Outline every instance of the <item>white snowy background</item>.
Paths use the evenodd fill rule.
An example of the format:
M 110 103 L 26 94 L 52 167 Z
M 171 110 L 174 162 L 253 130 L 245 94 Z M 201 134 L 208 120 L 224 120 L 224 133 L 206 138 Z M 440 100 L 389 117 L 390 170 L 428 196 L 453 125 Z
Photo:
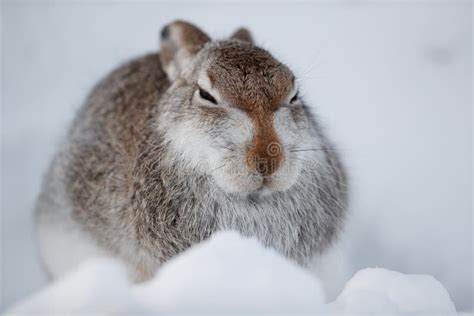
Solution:
M 89 89 L 110 70 L 129 58 L 158 49 L 158 31 L 166 23 L 176 18 L 191 20 L 215 37 L 225 37 L 238 26 L 245 25 L 252 30 L 256 41 L 290 66 L 300 76 L 303 95 L 316 111 L 341 150 L 351 178 L 351 215 L 344 240 L 349 260 L 348 276 L 365 267 L 380 267 L 405 273 L 432 275 L 444 285 L 459 311 L 472 311 L 472 305 L 472 7 L 471 1 L 410 1 L 228 2 L 212 2 L 2 1 L 1 124 L 1 310 L 45 285 L 45 277 L 37 260 L 31 213 L 43 173 L 60 138 Z M 93 263 L 81 273 L 103 267 Z M 375 277 L 390 278 L 389 272 Z M 318 285 L 305 287 L 318 291 Z M 296 285 L 289 278 L 289 289 Z

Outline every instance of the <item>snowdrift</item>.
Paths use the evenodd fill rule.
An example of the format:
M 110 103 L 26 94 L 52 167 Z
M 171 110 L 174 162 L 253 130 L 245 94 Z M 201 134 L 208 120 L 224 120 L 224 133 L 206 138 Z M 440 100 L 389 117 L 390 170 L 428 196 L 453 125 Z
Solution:
M 19 302 L 6 311 L 6 315 L 29 314 L 104 314 L 115 313 L 140 314 L 177 313 L 279 313 L 352 315 L 356 314 L 391 315 L 408 314 L 444 315 L 455 314 L 456 310 L 445 288 L 434 277 L 423 275 L 408 275 L 379 268 L 364 269 L 355 274 L 335 301 L 326 304 L 321 282 L 313 274 L 295 265 L 272 250 L 264 248 L 260 243 L 253 239 L 244 238 L 234 232 L 222 232 L 215 235 L 209 240 L 193 247 L 164 266 L 153 280 L 140 284 L 129 283 L 124 267 L 117 261 L 107 258 L 98 258 L 84 263 L 80 268 L 35 294 Z

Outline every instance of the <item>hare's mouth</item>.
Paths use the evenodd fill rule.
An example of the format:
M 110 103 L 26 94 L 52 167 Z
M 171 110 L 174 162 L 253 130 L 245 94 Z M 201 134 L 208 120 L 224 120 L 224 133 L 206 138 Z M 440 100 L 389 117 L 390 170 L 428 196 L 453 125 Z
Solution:
M 283 183 L 274 177 L 273 176 L 259 177 L 252 176 L 239 179 L 233 179 L 235 182 L 231 180 L 232 184 L 228 182 L 224 185 L 218 181 L 218 185 L 224 192 L 236 194 L 242 197 L 255 198 L 268 196 L 274 193 L 284 191 L 288 189 L 293 184 L 290 184 L 285 181 Z
M 272 188 L 272 177 L 270 176 L 263 176 L 261 182 L 260 186 L 250 194 L 265 195 L 267 195 L 275 191 L 279 191 Z
M 219 188 L 226 193 L 237 194 L 241 196 L 247 196 L 251 195 L 256 196 L 265 196 L 276 192 L 288 190 L 295 183 L 299 170 L 296 168 L 283 168 L 283 165 L 274 172 L 270 174 L 261 174 L 264 172 L 258 172 L 249 168 L 246 164 L 237 161 L 234 163 L 230 163 L 225 166 L 220 163 L 215 164 L 219 167 L 224 166 L 221 168 L 215 168 L 211 170 L 210 174 Z
M 265 178 L 262 182 L 261 186 L 257 189 L 252 192 L 249 193 L 249 197 L 260 197 L 267 196 L 273 193 L 277 192 L 281 191 L 280 190 L 273 188 L 271 184 L 271 180 Z

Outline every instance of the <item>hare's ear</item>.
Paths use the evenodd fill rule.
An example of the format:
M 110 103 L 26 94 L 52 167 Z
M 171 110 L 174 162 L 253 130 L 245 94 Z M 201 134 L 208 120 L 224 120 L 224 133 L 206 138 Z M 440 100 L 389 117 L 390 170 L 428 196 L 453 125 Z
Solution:
M 206 34 L 197 27 L 187 22 L 181 21 L 174 21 L 163 28 L 161 32 L 161 39 L 160 60 L 162 65 L 170 80 L 173 81 L 183 73 L 189 66 L 193 58 L 210 39 Z
M 242 28 L 237 29 L 231 36 L 230 38 L 246 42 L 253 44 L 253 39 L 251 34 L 249 30 L 245 28 L 242 27 Z

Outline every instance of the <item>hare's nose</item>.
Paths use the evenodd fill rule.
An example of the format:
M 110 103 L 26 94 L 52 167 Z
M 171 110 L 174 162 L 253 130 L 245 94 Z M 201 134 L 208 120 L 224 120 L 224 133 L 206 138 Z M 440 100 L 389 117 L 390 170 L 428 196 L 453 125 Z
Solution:
M 282 148 L 280 143 L 276 141 L 268 142 L 263 142 L 257 140 L 252 143 L 247 152 L 246 158 L 248 167 L 252 170 L 263 176 L 269 176 L 275 172 L 279 167 L 283 158 Z

